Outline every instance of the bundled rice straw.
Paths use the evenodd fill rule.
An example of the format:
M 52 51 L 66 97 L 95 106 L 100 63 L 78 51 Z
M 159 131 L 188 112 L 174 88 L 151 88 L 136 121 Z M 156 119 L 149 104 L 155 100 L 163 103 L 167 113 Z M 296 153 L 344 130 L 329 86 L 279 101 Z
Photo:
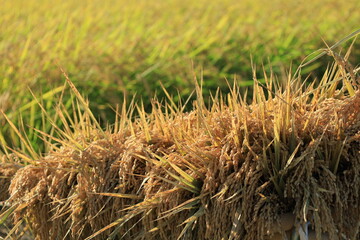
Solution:
M 360 221 L 360 143 L 360 95 L 353 75 L 346 74 L 339 63 L 327 72 L 319 85 L 301 86 L 298 79 L 288 81 L 285 87 L 274 87 L 273 78 L 267 79 L 265 87 L 255 81 L 252 104 L 248 104 L 239 97 L 239 89 L 235 86 L 227 98 L 215 97 L 211 108 L 205 107 L 201 97 L 201 89 L 197 88 L 198 96 L 193 111 L 186 113 L 171 102 L 163 107 L 154 100 L 152 113 L 147 114 L 138 106 L 138 116 L 134 121 L 124 110 L 113 131 L 100 131 L 86 110 L 79 119 L 85 123 L 75 128 L 73 137 L 62 147 L 43 158 L 18 170 L 11 182 L 9 190 L 11 204 L 19 206 L 14 213 L 14 223 L 24 218 L 37 239 L 170 239 L 281 239 L 301 230 L 315 239 L 359 239 Z M 344 87 L 339 90 L 340 82 L 341 78 Z M 75 139 L 79 146 L 73 144 Z

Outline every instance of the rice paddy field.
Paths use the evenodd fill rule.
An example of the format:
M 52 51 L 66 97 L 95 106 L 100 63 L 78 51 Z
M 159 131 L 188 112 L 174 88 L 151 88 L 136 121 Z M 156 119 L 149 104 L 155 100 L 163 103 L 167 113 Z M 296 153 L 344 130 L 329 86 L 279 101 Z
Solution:
M 267 240 L 360 239 L 360 97 L 359 84 L 360 43 L 357 39 L 360 27 L 360 1 L 305 0 L 301 1 L 170 0 L 166 1 L 144 0 L 133 1 L 113 0 L 55 1 L 39 0 L 0 0 L 0 239 L 189 239 L 263 239 Z

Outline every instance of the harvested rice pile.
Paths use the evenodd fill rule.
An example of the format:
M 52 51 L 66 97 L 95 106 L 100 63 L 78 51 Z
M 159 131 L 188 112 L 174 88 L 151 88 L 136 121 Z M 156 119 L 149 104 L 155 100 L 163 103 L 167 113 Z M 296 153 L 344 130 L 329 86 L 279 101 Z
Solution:
M 171 103 L 162 106 L 155 101 L 152 112 L 148 115 L 138 106 L 138 117 L 134 120 L 124 111 L 114 130 L 103 132 L 91 125 L 89 118 L 82 118 L 89 123 L 77 128 L 73 138 L 45 157 L 17 171 L 9 186 L 10 204 L 19 206 L 14 212 L 14 224 L 24 218 L 37 239 L 134 239 L 281 239 L 292 233 L 307 234 L 314 239 L 360 239 L 360 143 L 360 93 L 357 89 L 355 80 L 335 65 L 332 71 L 327 72 L 319 86 L 301 86 L 298 80 L 292 80 L 283 88 L 273 88 L 274 84 L 269 79 L 266 86 L 255 84 L 252 104 L 247 104 L 240 98 L 236 86 L 227 98 L 214 98 L 213 105 L 207 109 L 204 105 L 199 90 L 193 111 L 186 113 Z M 336 90 L 341 81 L 344 87 Z

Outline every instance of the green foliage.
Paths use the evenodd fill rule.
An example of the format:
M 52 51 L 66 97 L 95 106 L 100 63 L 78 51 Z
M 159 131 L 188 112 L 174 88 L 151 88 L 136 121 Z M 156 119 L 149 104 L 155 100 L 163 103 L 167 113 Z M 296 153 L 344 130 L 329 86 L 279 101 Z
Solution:
M 262 72 L 261 65 L 265 64 L 265 69 L 270 69 L 277 74 L 285 74 L 284 68 L 292 60 L 296 66 L 309 52 L 324 46 L 321 37 L 331 44 L 358 26 L 360 16 L 353 13 L 353 9 L 359 9 L 359 1 L 336 2 L 325 0 L 315 2 L 308 0 L 299 4 L 282 0 L 268 1 L 202 0 L 196 2 L 188 0 L 157 1 L 153 0 L 125 1 L 62 1 L 30 0 L 25 2 L 20 0 L 8 1 L 0 0 L 0 54 L 2 61 L 0 65 L 0 109 L 8 115 L 15 125 L 24 123 L 24 131 L 29 132 L 33 127 L 47 129 L 51 128 L 49 123 L 43 122 L 41 112 L 33 100 L 29 87 L 38 97 L 41 93 L 50 94 L 44 101 L 47 111 L 51 113 L 56 101 L 53 90 L 63 85 L 64 79 L 59 67 L 64 69 L 81 93 L 91 99 L 90 106 L 95 116 L 100 118 L 100 123 L 112 122 L 115 117 L 109 105 L 114 106 L 123 102 L 124 98 L 130 101 L 134 95 L 144 100 L 144 108 L 149 110 L 151 97 L 156 93 L 159 99 L 167 97 L 161 90 L 160 80 L 176 102 L 180 100 L 178 93 L 185 99 L 190 95 L 193 89 L 194 72 L 204 79 L 204 97 L 206 102 L 209 95 L 219 87 L 226 93 L 227 89 L 225 78 L 232 79 L 235 74 L 240 86 L 252 85 L 252 74 L 251 59 L 257 67 L 258 74 Z M 17 134 L 11 131 L 4 118 L 0 116 L 0 139 L 18 147 Z M 310 65 L 303 69 L 303 74 L 312 71 L 321 77 L 324 68 L 319 69 L 317 65 Z M 352 52 L 354 58 L 359 57 L 359 49 Z M 29 134 L 30 141 L 37 142 L 36 137 Z M 36 151 L 44 151 L 40 144 Z M 23 119 L 18 118 L 20 111 Z

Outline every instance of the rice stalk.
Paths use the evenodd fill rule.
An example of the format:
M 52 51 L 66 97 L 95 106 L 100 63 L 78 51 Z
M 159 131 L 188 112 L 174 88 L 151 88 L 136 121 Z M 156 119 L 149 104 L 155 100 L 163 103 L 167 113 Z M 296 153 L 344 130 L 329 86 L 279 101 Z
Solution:
M 154 98 L 152 112 L 146 113 L 143 105 L 132 104 L 131 109 L 122 108 L 112 130 L 102 130 L 85 99 L 66 75 L 66 80 L 76 97 L 72 104 L 72 112 L 68 112 L 60 103 L 57 107 L 57 118 L 62 121 L 63 129 L 56 126 L 56 122 L 45 113 L 59 137 L 40 130 L 35 131 L 55 145 L 48 155 L 27 155 L 19 150 L 7 148 L 17 157 L 27 161 L 29 165 L 14 169 L 15 175 L 8 181 L 9 191 L 4 193 L 4 200 L 17 207 L 12 211 L 15 227 L 25 219 L 36 239 L 105 239 L 207 239 L 282 239 L 294 233 L 293 238 L 308 239 L 355 239 L 359 238 L 360 222 L 359 202 L 360 192 L 360 158 L 358 144 L 360 140 L 360 93 L 355 72 L 348 65 L 347 56 L 338 58 L 329 47 L 335 62 L 324 75 L 319 84 L 303 84 L 300 77 L 288 74 L 282 84 L 276 84 L 273 75 L 264 77 L 264 84 L 254 76 L 253 100 L 249 103 L 239 94 L 240 88 L 235 83 L 228 95 L 216 94 L 212 97 L 213 105 L 207 107 L 202 96 L 202 83 L 195 82 L 196 99 L 192 111 L 186 112 L 184 106 L 169 102 L 162 104 Z M 21 137 L 27 151 L 32 150 L 28 138 Z M 132 113 L 137 109 L 137 117 Z

